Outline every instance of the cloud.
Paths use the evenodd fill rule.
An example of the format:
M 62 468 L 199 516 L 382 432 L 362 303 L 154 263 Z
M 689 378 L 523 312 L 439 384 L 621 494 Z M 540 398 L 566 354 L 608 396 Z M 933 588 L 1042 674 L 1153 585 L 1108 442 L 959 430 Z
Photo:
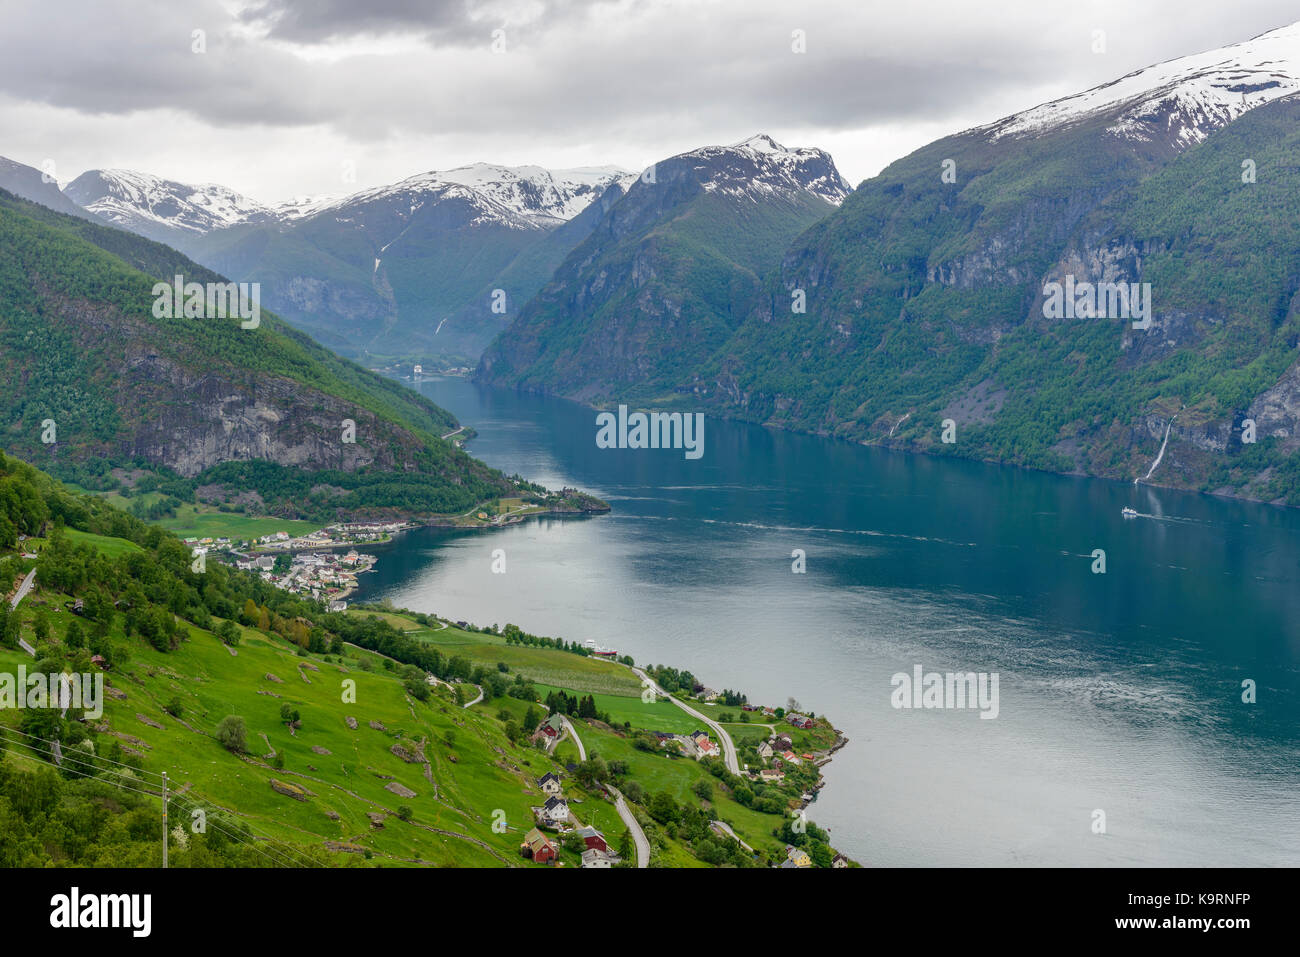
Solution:
M 831 145 L 844 174 L 855 182 L 926 141 L 1110 79 L 1155 61 L 1240 40 L 1295 18 L 1281 0 L 1250 0 L 1226 8 L 1216 0 L 1162 0 L 1138 6 L 1116 0 L 1077 3 L 1007 0 L 993 8 L 957 0 L 934 0 L 920 7 L 827 0 L 797 4 L 766 0 L 495 0 L 436 3 L 418 0 L 206 0 L 181 5 L 165 0 L 65 0 L 57 4 L 10 2 L 0 43 L 0 153 L 34 165 L 57 149 L 61 169 L 124 164 L 184 181 L 217 180 L 266 200 L 311 191 L 338 192 L 337 169 L 344 158 L 357 163 L 359 187 L 472 161 L 638 167 L 702 144 L 735 141 L 760 130 L 797 145 Z M 1093 29 L 1107 30 L 1107 54 L 1091 50 Z M 203 31 L 205 53 L 193 53 L 195 30 Z M 792 50 L 794 31 L 802 31 L 806 53 Z

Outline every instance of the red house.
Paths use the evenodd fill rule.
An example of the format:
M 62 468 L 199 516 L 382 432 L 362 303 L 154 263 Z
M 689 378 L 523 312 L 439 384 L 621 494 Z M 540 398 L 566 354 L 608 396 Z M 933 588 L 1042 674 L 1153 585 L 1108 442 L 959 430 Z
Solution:
M 590 825 L 578 830 L 578 834 L 583 838 L 586 849 L 591 850 L 593 849 L 608 853 L 609 849 L 603 834 Z
M 542 833 L 539 829 L 533 828 L 525 836 L 524 842 L 520 846 L 521 855 L 540 864 L 550 864 L 558 858 L 558 849 Z

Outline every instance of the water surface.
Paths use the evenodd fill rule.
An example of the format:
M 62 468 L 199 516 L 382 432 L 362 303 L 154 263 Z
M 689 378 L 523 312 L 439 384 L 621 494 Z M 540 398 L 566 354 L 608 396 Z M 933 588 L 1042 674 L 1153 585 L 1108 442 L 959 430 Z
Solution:
M 1191 494 L 878 450 L 707 419 L 704 457 L 689 462 L 679 450 L 598 450 L 594 411 L 567 402 L 479 387 L 461 378 L 421 382 L 422 391 L 478 431 L 468 450 L 489 464 L 553 487 L 575 485 L 610 501 L 615 511 L 600 517 L 537 520 L 495 533 L 418 529 L 385 551 L 359 596 L 485 624 L 514 622 L 528 631 L 612 646 L 642 662 L 688 667 L 708 685 L 743 689 L 752 700 L 777 706 L 794 696 L 805 708 L 828 715 L 852 740 L 827 769 L 827 786 L 810 812 L 848 854 L 868 864 L 1300 865 L 1300 512 Z M 999 673 L 1000 714 L 986 721 L 974 710 L 904 710 L 891 707 L 891 675 L 924 669 Z M 506 551 L 507 574 L 491 574 L 491 551 Z M 806 574 L 792 573 L 792 550 L 806 553 Z M 1244 679 L 1256 682 L 1257 703 L 1242 703 Z M 1094 549 L 1105 550 L 1106 573 L 1094 574 Z M 1096 810 L 1105 812 L 1106 834 L 1092 833 Z M 1122 519 L 1125 504 L 1143 517 Z

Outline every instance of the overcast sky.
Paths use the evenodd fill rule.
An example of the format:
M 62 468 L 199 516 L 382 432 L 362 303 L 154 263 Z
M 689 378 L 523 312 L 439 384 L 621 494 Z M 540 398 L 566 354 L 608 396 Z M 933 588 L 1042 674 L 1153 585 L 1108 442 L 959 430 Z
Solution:
M 668 155 L 766 132 L 787 145 L 825 147 L 854 186 L 898 157 L 934 139 L 1111 79 L 1154 62 L 1233 43 L 1300 19 L 1294 0 L 998 0 L 889 0 L 260 0 L 0 0 L 0 155 L 37 167 L 52 159 L 61 182 L 93 167 L 139 169 L 190 183 L 219 182 L 268 203 L 303 194 L 344 194 L 414 174 L 479 161 L 552 168 L 610 164 L 636 171 Z M 1092 52 L 1096 30 L 1105 31 L 1105 53 Z M 802 31 L 806 53 L 793 52 L 793 31 Z M 196 30 L 203 30 L 206 52 L 194 52 Z

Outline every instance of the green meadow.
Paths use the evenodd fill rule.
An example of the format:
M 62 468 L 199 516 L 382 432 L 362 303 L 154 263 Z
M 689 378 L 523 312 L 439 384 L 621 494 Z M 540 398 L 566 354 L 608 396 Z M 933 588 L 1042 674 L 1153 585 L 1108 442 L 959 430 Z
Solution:
M 641 683 L 626 667 L 603 659 L 544 648 L 507 644 L 504 638 L 490 633 L 469 632 L 452 625 L 439 629 L 423 626 L 404 616 L 389 613 L 385 618 L 417 639 L 437 645 L 444 654 L 463 656 L 473 664 L 494 669 L 498 662 L 504 662 L 512 673 L 522 674 L 533 682 L 584 694 L 640 696 Z M 355 610 L 358 615 L 376 614 L 369 610 Z

